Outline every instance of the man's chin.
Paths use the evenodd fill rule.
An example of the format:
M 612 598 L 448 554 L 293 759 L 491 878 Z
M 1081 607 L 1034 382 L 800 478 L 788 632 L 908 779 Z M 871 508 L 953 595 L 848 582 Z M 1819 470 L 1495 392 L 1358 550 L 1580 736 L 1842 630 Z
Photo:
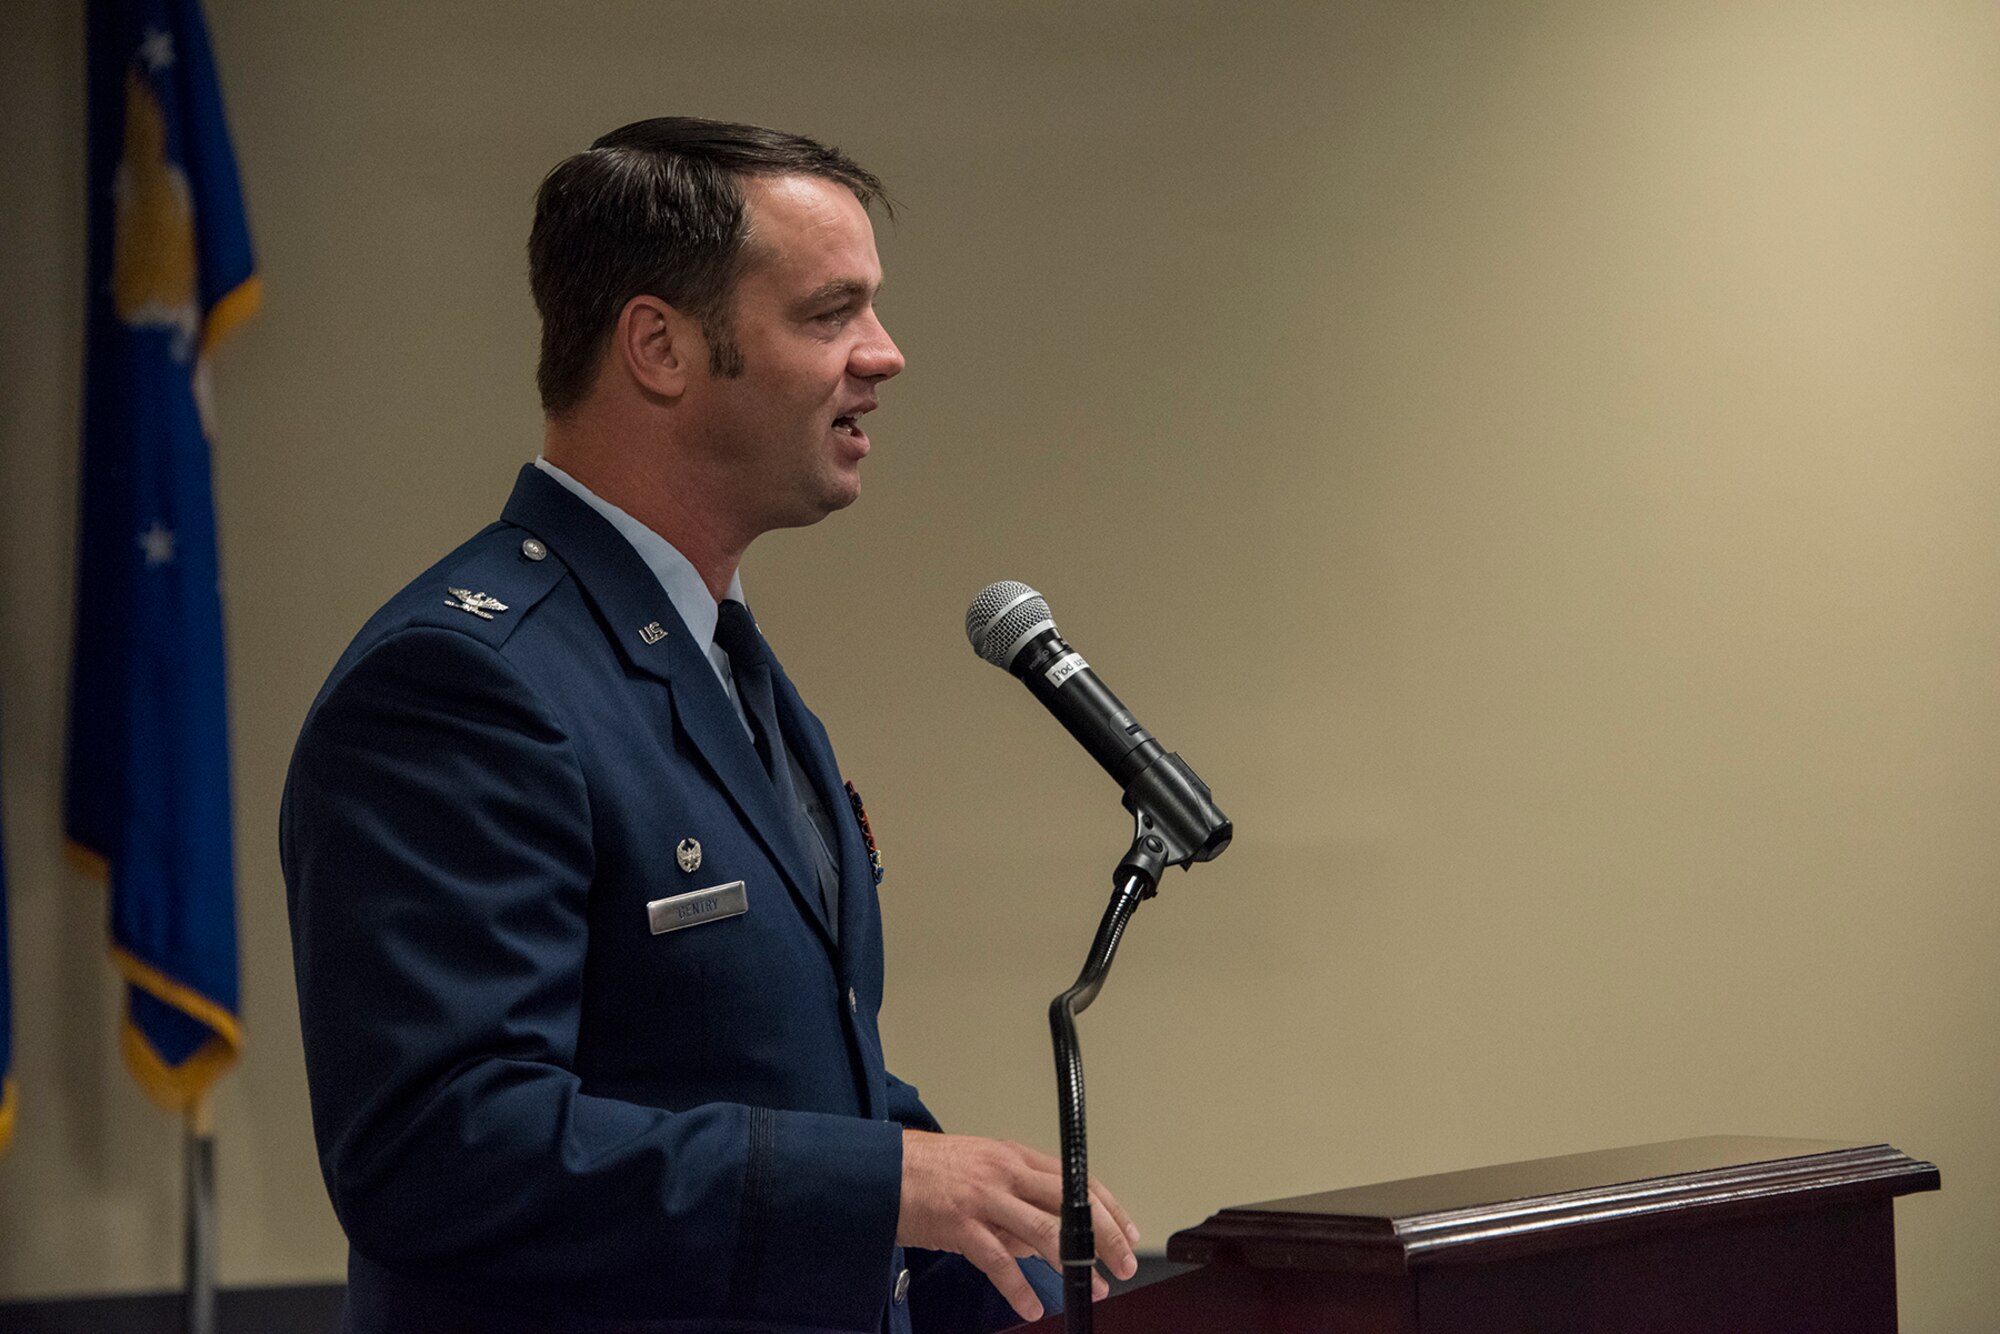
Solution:
M 848 508 L 857 502 L 860 497 L 860 489 L 858 485 L 836 497 L 831 498 L 819 517 L 823 518 L 836 512 Z
M 840 470 L 827 479 L 820 498 L 824 506 L 822 516 L 851 506 L 860 498 L 862 483 L 858 459 L 851 466 Z
M 851 486 L 825 488 L 809 502 L 800 505 L 780 517 L 771 524 L 772 529 L 810 527 L 833 513 L 851 506 L 861 497 L 858 476 Z

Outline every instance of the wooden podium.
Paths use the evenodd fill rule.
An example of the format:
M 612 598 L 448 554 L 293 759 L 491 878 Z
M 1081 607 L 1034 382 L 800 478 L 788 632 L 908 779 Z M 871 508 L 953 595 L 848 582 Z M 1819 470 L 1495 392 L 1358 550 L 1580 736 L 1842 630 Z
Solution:
M 1099 1302 L 1094 1326 L 1102 1334 L 1888 1334 L 1897 1328 L 1892 1201 L 1898 1195 L 1939 1188 L 1938 1169 L 1887 1146 L 1792 1139 L 1713 1137 L 1554 1158 L 1296 1197 L 1225 1210 L 1170 1239 L 1167 1258 L 1202 1267 Z M 1059 1315 L 1023 1328 L 1043 1334 L 1062 1330 Z

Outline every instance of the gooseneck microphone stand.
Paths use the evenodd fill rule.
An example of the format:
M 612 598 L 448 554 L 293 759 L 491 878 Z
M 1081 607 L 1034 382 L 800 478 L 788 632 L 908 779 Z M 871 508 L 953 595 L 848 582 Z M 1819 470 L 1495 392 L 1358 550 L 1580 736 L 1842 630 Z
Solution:
M 1105 912 L 1077 982 L 1051 1002 L 1050 1017 L 1059 1089 L 1063 1183 L 1060 1243 L 1067 1330 L 1090 1334 L 1093 1317 L 1094 1230 L 1091 1216 L 1082 1060 L 1074 1017 L 1096 999 L 1128 922 L 1140 902 L 1154 894 L 1154 882 L 1134 873 L 1121 882 Z
M 1114 891 L 1076 982 L 1051 1002 L 1049 1014 L 1058 1082 L 1063 1178 L 1060 1242 L 1065 1301 L 1065 1326 L 1070 1334 L 1091 1334 L 1093 1327 L 1092 1291 L 1095 1251 L 1090 1199 L 1083 1069 L 1075 1018 L 1094 1001 L 1103 984 L 1130 919 L 1141 902 L 1154 896 L 1163 869 L 1213 859 L 1232 839 L 1232 824 L 1213 803 L 1206 786 L 1176 754 L 1165 754 L 1126 794 L 1125 805 L 1134 812 L 1137 829 L 1133 843 L 1114 873 Z
M 1029 585 L 1001 580 L 985 587 L 966 611 L 966 637 L 978 657 L 1017 676 L 1124 790 L 1123 804 L 1136 821 L 1133 843 L 1113 874 L 1115 890 L 1077 981 L 1051 1003 L 1050 1018 L 1059 1088 L 1063 1182 L 1059 1253 L 1064 1273 L 1066 1328 L 1073 1334 L 1090 1334 L 1095 1246 L 1090 1204 L 1082 1063 L 1075 1018 L 1096 999 L 1130 919 L 1140 902 L 1154 895 L 1164 868 L 1208 861 L 1227 849 L 1234 826 L 1215 803 L 1208 787 L 1177 753 L 1168 752 L 1131 714 L 1057 631 L 1045 599 Z

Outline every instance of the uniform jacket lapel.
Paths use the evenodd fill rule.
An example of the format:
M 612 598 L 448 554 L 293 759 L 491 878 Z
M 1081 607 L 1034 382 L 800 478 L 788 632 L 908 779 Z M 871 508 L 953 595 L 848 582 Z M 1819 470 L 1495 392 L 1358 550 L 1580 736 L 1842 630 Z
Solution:
M 835 955 L 840 974 L 853 987 L 855 962 L 877 949 L 876 892 L 865 846 L 824 728 L 805 705 L 780 666 L 774 670 L 774 696 L 781 723 L 793 739 L 802 766 L 816 786 L 839 840 L 835 852 L 840 880 L 838 946 Z M 849 1027 L 850 1038 L 858 1045 L 865 1105 L 870 1119 L 887 1116 L 887 1093 L 882 1052 L 870 1010 L 864 1009 Z
M 850 813 L 850 805 L 826 731 L 807 707 L 780 666 L 774 672 L 774 695 L 782 726 L 797 740 L 799 761 L 818 790 L 819 798 L 838 839 L 833 849 L 840 885 L 838 938 L 842 950 L 858 938 L 856 932 L 864 927 L 866 906 L 872 900 L 873 886 L 857 822 Z M 855 882 L 857 873 L 870 878 L 865 887 Z
M 793 895 L 831 950 L 832 943 L 808 849 L 799 848 L 769 777 L 707 658 L 700 652 L 658 580 L 621 534 L 576 496 L 532 464 L 523 468 L 502 518 L 536 536 L 567 567 L 600 616 L 607 634 L 632 668 L 666 683 L 679 721 L 728 796 L 782 872 Z M 787 682 L 783 693 L 797 702 Z

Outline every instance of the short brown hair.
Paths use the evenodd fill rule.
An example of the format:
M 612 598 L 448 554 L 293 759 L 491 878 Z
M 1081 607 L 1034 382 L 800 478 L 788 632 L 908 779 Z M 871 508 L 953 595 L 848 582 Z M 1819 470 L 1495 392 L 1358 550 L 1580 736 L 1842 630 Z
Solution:
M 879 180 L 839 150 L 807 138 L 759 127 L 678 116 L 637 121 L 606 134 L 550 171 L 538 190 L 528 251 L 531 288 L 542 322 L 538 384 L 544 413 L 558 416 L 580 403 L 593 383 L 603 351 L 619 313 L 635 295 L 652 294 L 698 322 L 709 344 L 711 365 L 718 375 L 740 375 L 743 363 L 729 323 L 728 301 L 741 269 L 747 234 L 742 179 L 754 175 L 810 175 L 847 186 L 866 208 L 879 201 L 890 217 L 894 208 Z

